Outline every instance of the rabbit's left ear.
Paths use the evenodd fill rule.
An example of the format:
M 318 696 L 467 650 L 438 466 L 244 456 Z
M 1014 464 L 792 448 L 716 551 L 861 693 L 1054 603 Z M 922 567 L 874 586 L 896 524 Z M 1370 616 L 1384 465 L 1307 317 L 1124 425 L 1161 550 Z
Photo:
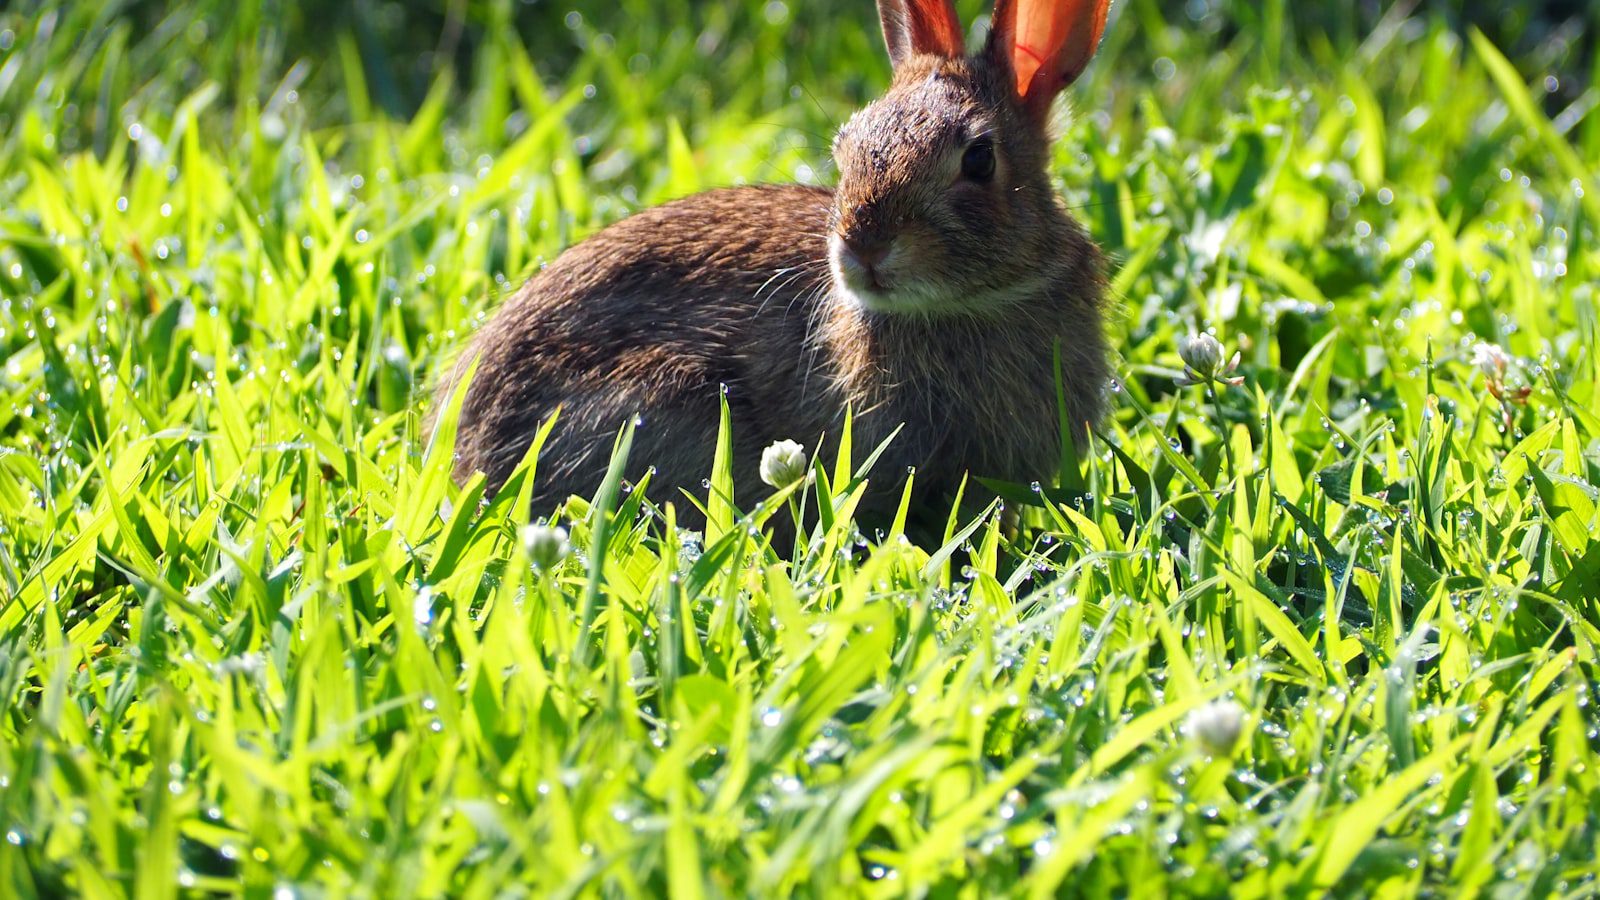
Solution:
M 1050 103 L 1058 93 L 1079 77 L 1096 51 L 1105 27 L 1110 0 L 996 0 L 988 52 L 1007 65 L 1013 77 L 1016 96 L 1029 111 L 1041 117 L 1048 113 Z
M 962 29 L 952 0 L 877 0 L 880 18 L 891 61 L 896 67 L 915 54 L 934 54 L 953 59 L 964 55 Z

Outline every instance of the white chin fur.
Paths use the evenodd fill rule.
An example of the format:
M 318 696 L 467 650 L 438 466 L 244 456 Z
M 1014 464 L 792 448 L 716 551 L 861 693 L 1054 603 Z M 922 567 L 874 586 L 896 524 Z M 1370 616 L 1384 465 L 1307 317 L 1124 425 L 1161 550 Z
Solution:
M 893 286 L 888 292 L 869 290 L 865 284 L 866 274 L 859 265 L 846 261 L 835 237 L 830 240 L 829 264 L 836 298 L 851 308 L 875 314 L 894 315 L 934 316 L 944 314 L 980 314 L 1031 301 L 1046 290 L 1047 280 L 1043 274 L 1036 274 L 1004 289 L 973 292 L 955 292 L 925 281 L 907 280 L 902 273 L 893 273 L 894 251 L 884 260 L 885 275 Z
M 879 292 L 856 289 L 844 278 L 835 273 L 834 283 L 835 295 L 839 300 L 854 308 L 871 313 L 894 315 L 933 313 L 949 306 L 947 298 L 916 287 L 899 287 L 888 292 Z
M 900 284 L 887 293 L 863 290 L 853 287 L 835 265 L 833 276 L 834 296 L 849 307 L 874 314 L 933 317 L 944 315 L 983 315 L 997 313 L 1007 308 L 1036 301 L 1047 291 L 1047 280 L 1040 275 L 1005 289 L 955 294 L 924 284 Z
M 848 306 L 864 311 L 876 313 L 895 313 L 900 307 L 894 301 L 893 295 L 855 290 L 841 279 L 835 278 L 835 295 Z
M 859 267 L 846 262 L 838 248 L 830 246 L 829 263 L 836 297 L 850 307 L 869 312 L 883 314 L 927 313 L 938 307 L 945 299 L 934 292 L 916 285 L 900 284 L 886 292 L 869 290 L 864 283 L 865 273 Z M 884 262 L 885 266 L 892 265 L 893 251 Z

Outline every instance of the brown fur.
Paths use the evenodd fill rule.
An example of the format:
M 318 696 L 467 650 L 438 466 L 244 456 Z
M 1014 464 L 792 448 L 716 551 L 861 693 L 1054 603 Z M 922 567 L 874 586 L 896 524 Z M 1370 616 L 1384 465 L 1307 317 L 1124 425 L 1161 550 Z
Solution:
M 562 420 L 541 455 L 534 502 L 545 509 L 572 493 L 590 494 L 602 478 L 618 428 L 639 414 L 631 478 L 653 464 L 656 500 L 676 499 L 679 487 L 696 493 L 711 469 L 720 390 L 725 386 L 734 424 L 737 491 L 746 505 L 765 493 L 756 473 L 762 447 L 788 437 L 814 448 L 822 435 L 837 435 L 848 407 L 856 411 L 854 445 L 862 456 L 902 423 L 906 426 L 875 470 L 868 511 L 892 509 L 908 467 L 917 467 L 919 495 L 945 497 L 966 473 L 1022 482 L 1050 478 L 1061 455 L 1052 357 L 1060 347 L 1070 420 L 1080 435 L 1101 415 L 1109 369 L 1102 327 L 1103 265 L 1099 251 L 1054 197 L 1047 174 L 1048 144 L 1043 118 L 1014 97 L 1005 49 L 992 46 L 975 58 L 917 55 L 901 62 L 887 96 L 859 112 L 841 131 L 834 150 L 841 171 L 837 190 L 788 185 L 715 190 L 641 212 L 577 244 L 527 283 L 480 331 L 439 394 L 442 403 L 470 359 L 482 360 L 463 404 L 458 444 L 458 476 L 480 469 L 497 488 L 520 461 L 541 421 L 562 406 Z M 882 242 L 895 248 L 879 272 L 889 294 L 863 294 L 846 286 L 837 249 L 839 242 Z M 970 142 L 987 134 L 998 159 L 992 183 L 963 179 L 960 158 Z

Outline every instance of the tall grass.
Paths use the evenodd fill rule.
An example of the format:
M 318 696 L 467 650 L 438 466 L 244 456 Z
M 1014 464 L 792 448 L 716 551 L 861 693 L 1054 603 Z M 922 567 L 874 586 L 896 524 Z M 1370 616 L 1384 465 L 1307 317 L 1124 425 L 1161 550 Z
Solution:
M 327 894 L 332 895 L 1162 894 L 1481 893 L 1593 896 L 1600 823 L 1594 690 L 1600 619 L 1600 346 L 1596 89 L 1579 45 L 1540 42 L 1513 57 L 1438 11 L 1326 34 L 1285 4 L 1209 6 L 1198 19 L 1150 0 L 1121 5 L 1054 159 L 1066 201 L 1117 260 L 1119 374 L 1114 416 L 1053 485 L 994 485 L 1022 527 L 1004 528 L 998 510 L 953 523 L 945 547 L 859 532 L 850 515 L 863 472 L 818 459 L 814 485 L 789 497 L 732 496 L 726 468 L 708 473 L 706 533 L 679 532 L 666 496 L 618 482 L 556 510 L 528 508 L 532 461 L 495 497 L 449 479 L 451 420 L 430 443 L 418 426 L 433 374 L 496 300 L 566 245 L 638 207 L 718 183 L 829 179 L 828 132 L 887 78 L 868 4 L 574 4 L 453 3 L 411 14 L 460 24 L 453 48 L 371 4 L 332 19 L 249 0 L 178 7 L 90 2 L 0 11 L 0 796 L 0 883 L 13 895 Z M 1242 386 L 1181 387 L 1177 338 L 1208 327 L 1241 356 Z M 571 553 L 534 564 L 524 526 L 546 516 L 570 530 Z M 799 552 L 768 546 L 764 525 L 802 515 Z

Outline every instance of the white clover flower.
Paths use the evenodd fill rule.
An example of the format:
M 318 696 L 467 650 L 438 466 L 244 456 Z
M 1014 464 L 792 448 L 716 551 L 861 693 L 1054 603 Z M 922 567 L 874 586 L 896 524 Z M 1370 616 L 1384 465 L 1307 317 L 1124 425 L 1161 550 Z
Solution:
M 1178 353 L 1185 365 L 1184 373 L 1178 380 L 1180 385 L 1195 385 L 1218 381 L 1231 385 L 1238 385 L 1244 381 L 1243 377 L 1234 375 L 1240 361 L 1240 354 L 1236 352 L 1224 365 L 1225 350 L 1219 340 L 1208 333 L 1202 332 L 1181 337 L 1178 342 Z
M 1533 388 L 1520 377 L 1510 375 L 1514 358 L 1497 344 L 1479 341 L 1473 345 L 1470 362 L 1484 374 L 1487 392 L 1500 403 L 1500 416 L 1502 428 L 1509 433 L 1514 427 L 1514 415 L 1512 406 L 1527 406 L 1532 395 Z
M 1499 345 L 1486 342 L 1478 342 L 1473 346 L 1471 361 L 1486 377 L 1492 380 L 1503 380 L 1511 361 L 1509 354 Z
M 544 571 L 552 568 L 568 555 L 570 548 L 567 531 L 563 528 L 551 526 L 547 524 L 531 524 L 524 527 L 520 533 L 531 564 Z
M 1218 700 L 1207 704 L 1193 711 L 1188 718 L 1187 730 L 1207 752 L 1217 756 L 1230 756 L 1243 733 L 1245 710 L 1237 703 L 1230 700 Z
M 763 482 L 775 488 L 785 488 L 804 479 L 808 473 L 808 464 L 803 445 L 792 440 L 781 440 L 767 447 L 763 452 L 760 464 L 759 473 Z

